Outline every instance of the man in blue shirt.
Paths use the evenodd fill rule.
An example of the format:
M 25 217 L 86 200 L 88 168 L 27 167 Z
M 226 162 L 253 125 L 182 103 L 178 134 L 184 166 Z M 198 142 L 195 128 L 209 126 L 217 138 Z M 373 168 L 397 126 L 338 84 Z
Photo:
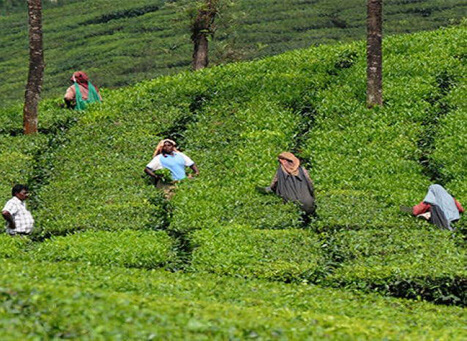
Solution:
M 171 176 L 174 181 L 184 180 L 187 176 L 184 168 L 189 167 L 193 170 L 194 174 L 189 174 L 188 177 L 197 176 L 199 172 L 194 161 L 184 154 L 176 149 L 176 143 L 168 138 L 160 142 L 157 147 L 155 152 L 154 157 L 144 170 L 144 172 L 157 180 L 161 177 L 154 173 L 155 171 L 166 168 L 171 172 Z

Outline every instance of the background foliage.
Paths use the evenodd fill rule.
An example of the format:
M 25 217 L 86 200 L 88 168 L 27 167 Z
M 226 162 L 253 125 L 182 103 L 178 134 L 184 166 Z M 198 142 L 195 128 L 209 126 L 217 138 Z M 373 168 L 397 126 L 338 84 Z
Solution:
M 45 1 L 43 18 L 45 56 L 46 62 L 43 96 L 61 96 L 68 85 L 72 72 L 81 69 L 86 71 L 97 86 L 114 88 L 132 84 L 139 81 L 189 69 L 192 55 L 188 16 L 183 14 L 183 2 L 159 0 L 136 0 L 132 1 L 110 0 L 61 0 L 53 2 Z M 360 0 L 285 0 L 281 1 L 263 0 L 236 0 L 233 6 L 227 6 L 216 21 L 217 31 L 211 46 L 211 64 L 215 65 L 238 60 L 248 60 L 281 53 L 293 49 L 364 38 L 366 30 L 365 22 L 366 12 L 365 3 Z M 27 15 L 24 1 L 8 0 L 0 4 L 0 30 L 2 34 L 0 38 L 0 106 L 23 97 L 28 65 Z M 384 10 L 384 35 L 397 34 L 432 29 L 458 23 L 467 15 L 467 6 L 463 0 L 386 0 Z

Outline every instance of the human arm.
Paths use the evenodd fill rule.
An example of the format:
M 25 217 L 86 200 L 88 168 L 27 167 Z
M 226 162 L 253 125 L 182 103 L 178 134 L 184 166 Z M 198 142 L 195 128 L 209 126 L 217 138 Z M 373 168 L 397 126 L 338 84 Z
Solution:
M 308 170 L 307 170 L 304 168 L 302 168 L 304 173 L 305 177 L 307 180 L 310 186 L 311 191 L 314 192 L 314 183 L 309 174 Z
M 194 161 L 189 157 L 185 154 L 181 152 L 178 153 L 183 157 L 184 161 L 185 167 L 189 167 L 193 172 L 192 174 L 188 174 L 188 178 L 191 178 L 199 175 L 199 170 L 196 165 Z
M 428 212 L 431 206 L 432 205 L 422 202 L 421 202 L 417 205 L 413 206 L 412 210 L 412 214 L 415 216 Z
M 189 174 L 188 178 L 189 177 L 194 177 L 199 175 L 199 170 L 194 162 L 190 167 L 191 170 L 192 168 L 193 174 Z
M 278 176 L 277 171 L 269 187 L 269 189 L 275 192 L 275 190 L 277 186 L 278 178 Z
M 7 221 L 9 229 L 15 229 L 16 227 L 13 217 L 9 211 L 3 210 L 2 213 L 3 218 Z
M 156 179 L 160 179 L 162 176 L 156 174 L 155 171 L 162 169 L 163 167 L 160 161 L 160 155 L 158 155 L 154 157 L 146 167 L 144 170 L 145 173 L 152 177 Z
M 64 100 L 67 108 L 72 109 L 74 108 L 75 104 L 76 92 L 74 84 L 67 89 L 67 90 L 64 96 Z
M 465 211 L 465 210 L 459 202 L 454 198 L 455 203 L 457 208 L 460 213 L 464 213 Z
M 152 177 L 156 179 L 160 179 L 162 177 L 159 175 L 155 174 L 153 170 L 151 168 L 147 167 L 144 170 L 145 173 Z

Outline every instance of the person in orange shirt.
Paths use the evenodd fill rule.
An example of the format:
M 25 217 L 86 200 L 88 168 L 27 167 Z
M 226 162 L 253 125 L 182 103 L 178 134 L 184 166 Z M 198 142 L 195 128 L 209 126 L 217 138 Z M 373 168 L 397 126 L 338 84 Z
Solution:
M 100 94 L 99 89 L 90 82 L 88 77 L 86 73 L 82 71 L 74 72 L 70 80 L 72 84 L 66 91 L 64 98 L 65 103 L 67 107 L 72 109 L 79 110 L 84 110 L 88 103 L 98 102 L 102 102 L 102 98 Z

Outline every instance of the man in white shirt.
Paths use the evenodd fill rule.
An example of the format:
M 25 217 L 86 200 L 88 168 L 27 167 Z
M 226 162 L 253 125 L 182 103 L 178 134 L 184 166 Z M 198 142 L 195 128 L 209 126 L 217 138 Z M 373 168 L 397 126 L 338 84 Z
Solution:
M 29 196 L 28 187 L 24 185 L 18 184 L 12 188 L 12 198 L 7 202 L 2 211 L 2 214 L 7 223 L 6 232 L 11 235 L 29 235 L 33 231 L 34 220 L 30 212 L 27 210 L 25 201 Z

